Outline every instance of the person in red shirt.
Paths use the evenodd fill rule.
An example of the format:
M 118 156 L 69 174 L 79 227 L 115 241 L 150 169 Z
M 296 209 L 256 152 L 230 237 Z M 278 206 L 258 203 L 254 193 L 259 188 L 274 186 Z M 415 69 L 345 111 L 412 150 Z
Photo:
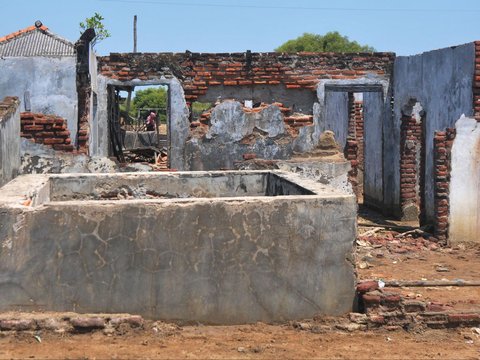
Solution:
M 152 111 L 147 118 L 145 123 L 147 132 L 148 131 L 155 131 L 156 125 L 156 113 Z

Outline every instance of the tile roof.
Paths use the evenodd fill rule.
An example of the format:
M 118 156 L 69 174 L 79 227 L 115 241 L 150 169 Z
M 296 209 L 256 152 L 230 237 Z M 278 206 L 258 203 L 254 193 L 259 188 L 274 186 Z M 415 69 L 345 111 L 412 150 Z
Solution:
M 0 38 L 0 57 L 20 57 L 43 56 L 51 57 L 62 56 L 75 56 L 74 44 L 50 32 L 46 26 L 38 22 L 38 26 L 33 25 Z

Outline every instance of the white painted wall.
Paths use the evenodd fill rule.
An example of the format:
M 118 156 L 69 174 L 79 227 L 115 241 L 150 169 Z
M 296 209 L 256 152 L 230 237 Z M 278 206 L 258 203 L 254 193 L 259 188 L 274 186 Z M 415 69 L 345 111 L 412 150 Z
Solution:
M 475 119 L 463 116 L 456 123 L 456 136 L 452 147 L 451 170 L 450 193 L 449 236 L 450 243 L 469 242 L 480 242 L 480 125 Z

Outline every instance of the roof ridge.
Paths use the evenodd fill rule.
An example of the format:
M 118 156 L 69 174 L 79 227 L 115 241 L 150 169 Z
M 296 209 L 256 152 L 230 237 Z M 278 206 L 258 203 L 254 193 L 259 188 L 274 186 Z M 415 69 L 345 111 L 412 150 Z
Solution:
M 11 40 L 27 33 L 29 33 L 35 30 L 41 30 L 45 32 L 50 33 L 49 28 L 42 24 L 41 26 L 37 28 L 35 25 L 30 26 L 7 35 L 2 37 L 0 37 L 0 43 L 6 41 Z
M 75 47 L 74 43 L 52 32 L 44 25 L 39 20 L 35 25 L 27 27 L 0 38 L 0 56 L 73 56 L 75 53 Z

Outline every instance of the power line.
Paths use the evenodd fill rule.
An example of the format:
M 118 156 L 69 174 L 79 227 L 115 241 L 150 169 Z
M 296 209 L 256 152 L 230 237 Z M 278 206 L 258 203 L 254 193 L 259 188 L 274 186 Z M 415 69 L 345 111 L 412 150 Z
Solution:
M 406 8 L 347 8 L 325 7 L 313 7 L 291 6 L 277 6 L 255 5 L 245 5 L 202 3 L 174 2 L 170 1 L 140 0 L 99 0 L 105 2 L 128 3 L 159 5 L 168 5 L 186 7 L 205 7 L 228 8 L 240 8 L 263 9 L 290 10 L 308 10 L 331 11 L 343 11 L 366 12 L 434 12 L 453 13 L 451 12 L 460 13 L 476 13 L 480 12 L 480 9 L 446 9 L 422 8 L 418 9 Z

